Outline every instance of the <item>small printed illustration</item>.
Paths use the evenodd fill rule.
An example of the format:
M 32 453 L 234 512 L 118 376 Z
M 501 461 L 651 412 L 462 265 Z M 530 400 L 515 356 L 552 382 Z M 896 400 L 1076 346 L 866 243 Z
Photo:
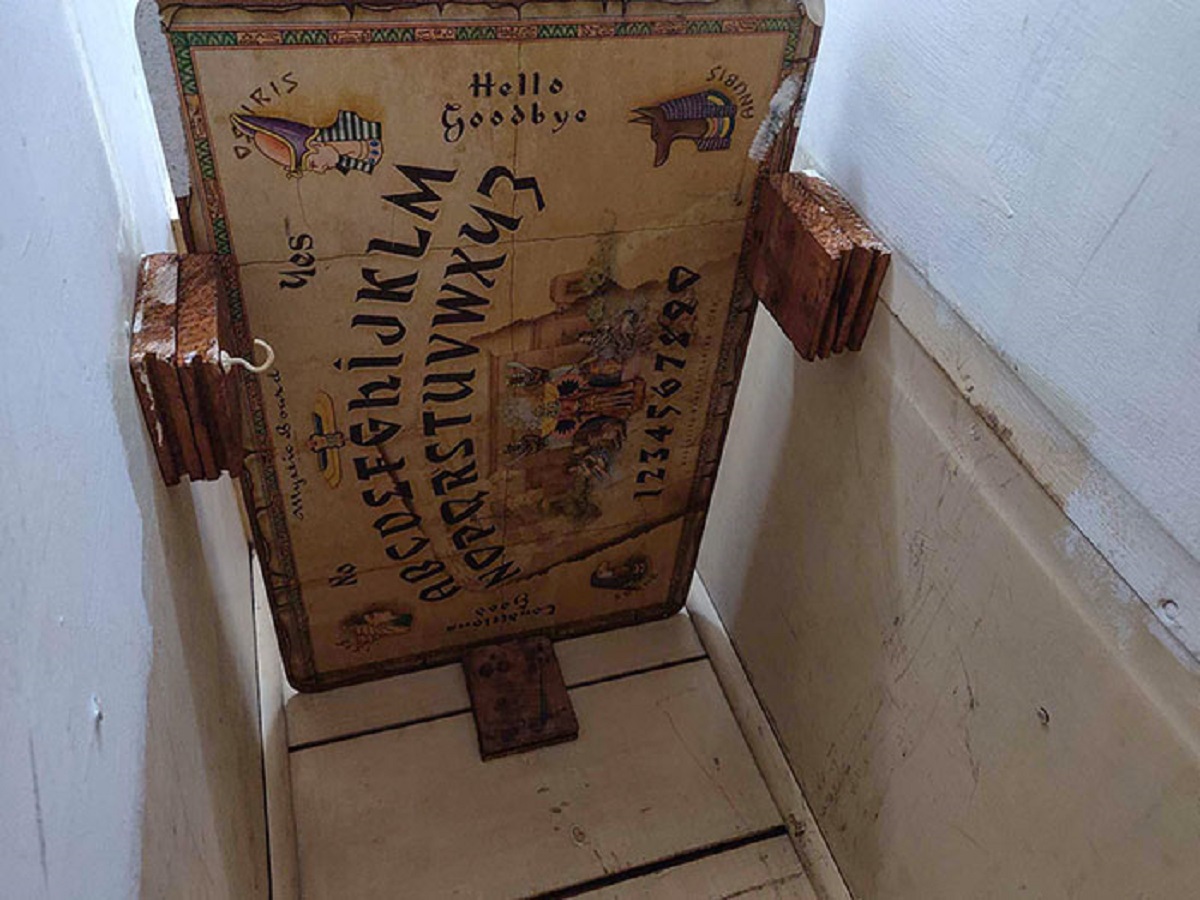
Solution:
M 655 146 L 654 167 L 660 167 L 668 161 L 672 144 L 681 138 L 693 141 L 698 151 L 726 150 L 730 147 L 739 107 L 725 94 L 714 90 L 706 90 L 665 101 L 654 106 L 634 108 L 630 123 L 649 125 L 651 138 Z
M 344 434 L 338 430 L 332 398 L 326 392 L 318 391 L 315 398 L 312 415 L 313 425 L 313 433 L 308 437 L 307 448 L 317 456 L 318 466 L 328 486 L 334 488 L 340 484 L 341 478 L 340 452 L 346 442 Z
M 299 177 L 306 172 L 323 173 L 333 169 L 347 175 L 351 170 L 372 173 L 384 154 L 381 123 L 366 120 L 353 111 L 341 110 L 331 124 L 324 127 L 314 126 L 288 119 L 236 113 L 230 117 L 235 137 L 245 140 L 248 146 L 239 144 L 234 150 L 241 159 L 249 156 L 251 146 L 285 171 L 288 177 Z
M 536 486 L 545 502 L 543 513 L 583 522 L 597 518 L 601 511 L 594 495 L 597 487 L 611 479 L 620 451 L 626 442 L 629 418 L 645 409 L 648 388 L 640 370 L 653 339 L 645 295 L 623 290 L 607 279 L 594 280 L 586 272 L 556 278 L 553 289 L 559 313 L 551 317 L 561 331 L 558 345 L 528 352 L 519 359 L 509 359 L 504 366 L 505 394 L 501 402 L 502 417 L 513 437 L 504 445 L 505 466 L 525 471 L 530 488 Z
M 367 651 L 380 640 L 406 634 L 411 630 L 413 623 L 413 614 L 398 607 L 382 606 L 372 607 L 346 617 L 340 622 L 338 646 L 355 653 Z
M 619 591 L 641 590 L 654 580 L 649 557 L 640 553 L 631 555 L 616 564 L 603 560 L 592 573 L 590 579 L 591 586 L 600 589 Z

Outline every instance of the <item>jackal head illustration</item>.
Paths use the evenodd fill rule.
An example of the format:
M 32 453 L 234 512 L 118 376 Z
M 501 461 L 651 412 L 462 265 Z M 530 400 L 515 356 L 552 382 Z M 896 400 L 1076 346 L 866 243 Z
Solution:
M 679 139 L 692 140 L 700 151 L 724 150 L 729 148 L 736 123 L 736 106 L 730 98 L 721 92 L 708 90 L 665 101 L 655 106 L 634 108 L 630 123 L 649 124 L 655 148 L 654 166 L 659 167 L 667 162 L 672 144 Z

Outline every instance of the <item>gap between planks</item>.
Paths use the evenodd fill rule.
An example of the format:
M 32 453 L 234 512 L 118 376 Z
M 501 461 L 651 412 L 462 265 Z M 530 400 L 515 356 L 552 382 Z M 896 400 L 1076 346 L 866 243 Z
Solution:
M 787 897 L 797 900 L 816 900 L 805 874 L 787 836 L 786 827 L 781 824 L 761 832 L 725 841 L 560 889 L 535 895 L 525 900 L 563 900 L 580 897 L 590 900 L 631 900 L 636 897 L 670 898 L 708 896 L 728 900 L 767 896 L 767 892 L 778 898 Z
M 756 866 L 779 856 L 778 845 L 790 840 L 799 856 L 797 872 L 781 870 L 757 887 L 731 886 L 738 897 L 793 896 L 823 900 L 850 900 L 844 884 L 712 604 L 697 577 L 685 613 L 663 620 L 557 643 L 569 687 L 576 688 L 648 673 L 709 658 L 787 831 L 787 837 L 772 837 L 773 830 L 743 846 L 717 846 L 695 858 L 687 853 L 614 876 L 612 884 L 593 885 L 581 894 L 578 885 L 545 895 L 613 898 L 696 895 L 702 884 L 717 890 L 727 868 L 746 868 L 751 852 L 760 855 Z M 453 665 L 343 689 L 330 694 L 298 694 L 283 680 L 267 610 L 259 608 L 259 653 L 272 663 L 261 666 L 264 746 L 273 898 L 288 900 L 299 897 L 299 875 L 288 760 L 291 751 L 464 714 L 470 711 L 460 667 Z M 401 678 L 406 679 L 404 692 L 386 689 Z
M 301 878 L 307 898 L 387 898 L 399 883 L 414 896 L 534 896 L 547 893 L 598 889 L 655 872 L 665 865 L 787 834 L 784 825 L 706 658 L 571 690 L 582 728 L 579 740 L 484 763 L 479 761 L 471 717 L 463 715 L 291 754 Z
M 289 748 L 295 753 L 331 743 L 469 713 L 470 702 L 460 664 L 452 664 L 317 694 L 299 694 L 286 687 L 284 700 Z M 685 613 L 649 623 L 557 642 L 555 648 L 567 687 L 572 689 L 706 658 L 706 653 Z

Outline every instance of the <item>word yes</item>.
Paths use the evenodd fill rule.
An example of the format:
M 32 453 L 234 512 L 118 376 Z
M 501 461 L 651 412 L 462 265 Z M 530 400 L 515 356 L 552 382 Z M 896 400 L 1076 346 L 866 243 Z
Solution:
M 281 270 L 279 285 L 280 289 L 298 289 L 308 284 L 308 280 L 315 276 L 315 255 L 310 252 L 315 246 L 314 238 L 306 232 L 295 236 L 289 236 L 287 240 L 289 248 L 294 251 L 289 261 L 294 268 Z

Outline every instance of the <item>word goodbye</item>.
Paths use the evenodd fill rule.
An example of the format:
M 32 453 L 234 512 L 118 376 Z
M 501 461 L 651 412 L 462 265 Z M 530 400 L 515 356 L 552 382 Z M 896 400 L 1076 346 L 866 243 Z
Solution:
M 557 76 L 544 80 L 541 72 L 519 73 L 515 79 L 500 81 L 490 72 L 475 72 L 468 86 L 474 103 L 467 107 L 460 103 L 446 102 L 442 115 L 443 138 L 446 143 L 457 143 L 468 130 L 497 129 L 503 126 L 548 126 L 551 133 L 558 133 L 571 122 L 582 123 L 587 120 L 587 109 L 570 107 L 560 102 L 564 84 Z

